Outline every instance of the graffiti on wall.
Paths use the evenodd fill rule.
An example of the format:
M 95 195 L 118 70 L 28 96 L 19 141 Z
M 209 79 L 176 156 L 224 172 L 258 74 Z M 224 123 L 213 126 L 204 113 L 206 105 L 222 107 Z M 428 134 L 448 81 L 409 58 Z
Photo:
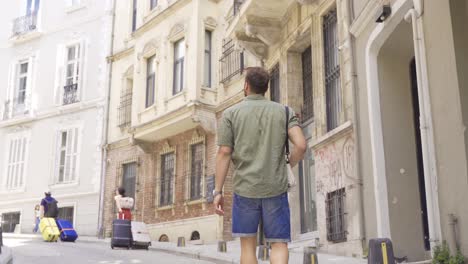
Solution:
M 316 150 L 315 154 L 316 160 L 317 189 L 317 193 L 322 194 L 345 187 L 347 179 L 354 179 L 354 173 L 355 160 L 354 155 L 354 140 L 351 135 L 338 140 L 324 146 Z

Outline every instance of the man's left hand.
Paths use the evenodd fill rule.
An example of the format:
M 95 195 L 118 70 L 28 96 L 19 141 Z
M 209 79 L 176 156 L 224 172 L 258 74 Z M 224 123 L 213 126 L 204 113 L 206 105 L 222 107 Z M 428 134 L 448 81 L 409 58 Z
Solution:
M 221 215 L 221 216 L 224 215 L 224 198 L 222 194 L 215 195 L 213 203 L 215 208 L 216 214 Z

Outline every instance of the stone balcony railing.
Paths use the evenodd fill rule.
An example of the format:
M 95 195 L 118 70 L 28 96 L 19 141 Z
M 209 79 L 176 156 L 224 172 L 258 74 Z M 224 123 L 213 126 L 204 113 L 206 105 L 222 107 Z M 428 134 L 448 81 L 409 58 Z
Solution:
M 16 18 L 13 22 L 12 36 L 16 36 L 23 35 L 30 32 L 35 31 L 37 28 L 37 12 L 36 12 L 20 17 Z

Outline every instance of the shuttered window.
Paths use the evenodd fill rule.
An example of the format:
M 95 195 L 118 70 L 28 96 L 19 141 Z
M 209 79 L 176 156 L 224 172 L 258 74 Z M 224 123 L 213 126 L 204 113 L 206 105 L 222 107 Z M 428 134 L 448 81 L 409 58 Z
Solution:
M 160 189 L 159 206 L 165 206 L 173 204 L 173 185 L 174 179 L 175 157 L 175 153 L 171 152 L 163 155 L 161 155 L 161 170 Z
M 190 146 L 191 173 L 190 182 L 190 200 L 199 200 L 202 196 L 202 179 L 203 175 L 204 149 L 204 143 L 199 143 Z
M 28 142 L 26 137 L 20 137 L 18 138 L 14 138 L 9 141 L 8 152 L 7 157 L 8 157 L 6 177 L 6 189 L 11 190 L 17 189 L 22 187 L 24 183 L 25 167 L 25 163 L 27 152 L 28 146 Z
M 152 106 L 154 104 L 155 94 L 155 69 L 154 65 L 155 59 L 155 55 L 154 55 L 147 59 L 147 67 L 146 88 L 146 99 L 145 106 L 148 107 Z
M 57 173 L 56 182 L 57 184 L 75 182 L 77 175 L 78 149 L 78 128 L 70 128 L 59 132 L 57 138 L 57 154 L 56 161 L 57 159 L 56 167 Z
M 80 75 L 80 71 L 81 45 L 79 44 L 73 44 L 75 45 L 68 46 L 66 50 L 66 61 L 65 82 L 63 96 L 63 103 L 64 105 L 78 102 L 78 84 Z

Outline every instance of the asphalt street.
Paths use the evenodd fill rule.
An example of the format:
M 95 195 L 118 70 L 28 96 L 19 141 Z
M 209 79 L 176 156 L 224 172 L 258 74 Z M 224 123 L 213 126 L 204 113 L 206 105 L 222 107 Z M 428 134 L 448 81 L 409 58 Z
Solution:
M 209 264 L 213 262 L 202 261 L 152 250 L 147 251 L 143 250 L 111 249 L 109 244 L 101 243 L 85 242 L 67 243 L 63 242 L 49 243 L 36 239 L 23 239 L 9 238 L 4 240 L 4 244 L 12 249 L 13 253 L 13 264 L 76 264 L 90 263 L 103 264 L 138 264 L 142 263 L 179 264 L 187 263 L 200 264 Z

